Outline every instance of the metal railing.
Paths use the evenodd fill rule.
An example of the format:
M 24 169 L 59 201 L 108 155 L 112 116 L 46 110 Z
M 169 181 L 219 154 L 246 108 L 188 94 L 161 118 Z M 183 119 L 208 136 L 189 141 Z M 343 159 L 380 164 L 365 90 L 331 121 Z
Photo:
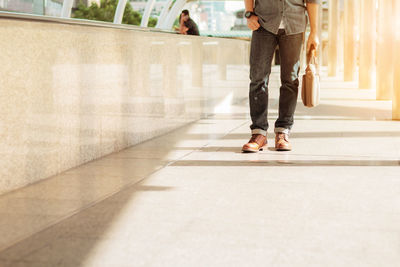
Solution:
M 177 34 L 175 33 L 177 32 L 169 30 L 165 30 L 157 28 L 143 27 L 134 25 L 122 24 L 117 24 L 109 22 L 98 21 L 81 19 L 71 18 L 62 18 L 58 17 L 46 16 L 31 14 L 11 12 L 4 11 L 0 11 L 0 19 L 4 18 L 11 19 L 28 20 L 33 21 L 31 20 L 46 22 L 59 23 L 66 24 L 83 25 L 87 26 L 113 28 L 132 30 L 138 31 L 153 32 L 157 32 Z

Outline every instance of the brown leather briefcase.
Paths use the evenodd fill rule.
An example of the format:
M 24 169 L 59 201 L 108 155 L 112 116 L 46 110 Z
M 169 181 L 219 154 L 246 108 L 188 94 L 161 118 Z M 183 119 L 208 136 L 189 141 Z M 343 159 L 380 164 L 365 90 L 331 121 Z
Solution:
M 304 74 L 302 78 L 302 90 L 301 94 L 303 103 L 306 107 L 314 107 L 318 105 L 320 101 L 320 79 L 317 66 L 315 53 L 316 51 L 313 46 L 307 54 L 307 66 Z

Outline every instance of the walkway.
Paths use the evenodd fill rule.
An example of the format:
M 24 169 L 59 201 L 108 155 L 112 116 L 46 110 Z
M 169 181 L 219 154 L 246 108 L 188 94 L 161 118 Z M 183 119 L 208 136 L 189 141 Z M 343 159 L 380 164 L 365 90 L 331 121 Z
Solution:
M 269 134 L 270 150 L 256 154 L 242 154 L 239 149 L 249 137 L 248 105 L 246 100 L 226 111 L 194 123 L 176 131 L 74 169 L 60 175 L 0 197 L 0 266 L 200 266 L 240 266 L 315 267 L 398 266 L 400 255 L 400 122 L 391 121 L 391 102 L 374 100 L 374 92 L 369 90 L 355 90 L 356 84 L 341 82 L 337 79 L 323 77 L 322 105 L 313 109 L 306 109 L 299 103 L 295 127 L 291 138 L 294 148 L 293 152 L 277 152 L 272 149 L 273 135 Z M 271 125 L 277 113 L 278 74 L 275 68 L 271 85 Z

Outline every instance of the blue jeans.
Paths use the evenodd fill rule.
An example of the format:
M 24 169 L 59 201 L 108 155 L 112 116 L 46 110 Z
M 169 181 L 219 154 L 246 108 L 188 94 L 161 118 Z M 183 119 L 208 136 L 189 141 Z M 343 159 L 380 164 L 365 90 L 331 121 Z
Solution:
M 251 129 L 253 134 L 260 133 L 265 135 L 268 128 L 268 86 L 272 60 L 275 49 L 279 45 L 281 73 L 281 82 L 279 102 L 279 116 L 275 123 L 275 132 L 284 132 L 288 134 L 294 123 L 294 116 L 297 100 L 299 83 L 298 76 L 300 68 L 299 58 L 304 38 L 302 33 L 290 35 L 286 35 L 285 30 L 280 29 L 278 34 L 274 34 L 261 27 L 257 30 L 253 31 L 251 43 L 250 64 L 250 90 L 249 94 L 250 106 L 250 113 L 252 121 Z

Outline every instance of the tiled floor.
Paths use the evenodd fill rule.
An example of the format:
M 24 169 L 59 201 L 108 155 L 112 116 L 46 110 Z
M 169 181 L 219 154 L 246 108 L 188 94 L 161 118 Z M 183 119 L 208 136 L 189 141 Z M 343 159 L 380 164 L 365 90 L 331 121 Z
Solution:
M 293 152 L 276 152 L 273 148 L 273 134 L 268 136 L 270 145 L 268 150 L 257 154 L 242 154 L 239 149 L 249 137 L 249 118 L 247 100 L 232 107 L 228 113 L 221 112 L 171 133 L 90 163 L 42 182 L 0 197 L 0 266 L 238 266 L 339 266 L 376 266 L 395 267 L 400 265 L 400 122 L 391 121 L 391 103 L 387 101 L 374 101 L 374 92 L 370 90 L 356 90 L 356 85 L 325 77 L 323 81 L 322 102 L 318 108 L 306 109 L 299 102 L 295 127 L 291 138 L 294 148 Z M 275 68 L 271 85 L 271 97 L 270 122 L 272 126 L 277 112 L 277 73 Z

